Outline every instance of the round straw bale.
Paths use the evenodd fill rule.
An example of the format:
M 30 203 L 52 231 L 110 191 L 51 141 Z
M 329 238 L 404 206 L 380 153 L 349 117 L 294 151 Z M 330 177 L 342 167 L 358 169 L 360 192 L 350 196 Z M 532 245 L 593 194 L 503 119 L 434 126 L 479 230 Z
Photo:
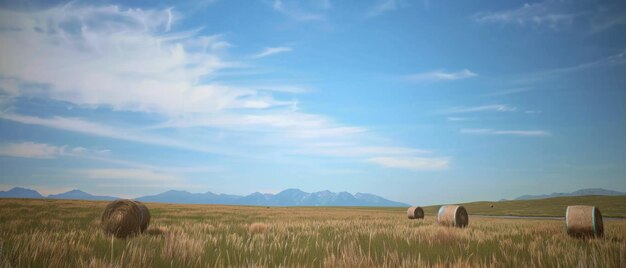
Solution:
M 145 232 L 147 229 L 149 225 L 151 217 L 149 210 L 146 205 L 141 202 L 137 201 L 133 201 L 136 202 L 140 209 L 142 213 L 141 214 L 141 232 Z
M 594 206 L 568 206 L 566 212 L 566 230 L 569 235 L 575 237 L 589 237 L 596 236 L 600 237 L 603 236 L 604 232 L 602 216 L 600 210 Z
M 413 206 L 409 208 L 408 207 L 407 214 L 408 219 L 423 219 L 424 217 L 424 212 L 422 208 L 418 206 Z
M 441 206 L 438 212 L 437 221 L 440 224 L 446 226 L 461 227 L 466 227 L 469 222 L 469 218 L 466 210 L 463 206 L 451 205 Z
M 102 227 L 106 233 L 111 234 L 119 238 L 124 238 L 133 235 L 142 231 L 142 222 L 145 218 L 144 213 L 136 201 L 121 199 L 112 202 L 106 206 L 101 216 Z

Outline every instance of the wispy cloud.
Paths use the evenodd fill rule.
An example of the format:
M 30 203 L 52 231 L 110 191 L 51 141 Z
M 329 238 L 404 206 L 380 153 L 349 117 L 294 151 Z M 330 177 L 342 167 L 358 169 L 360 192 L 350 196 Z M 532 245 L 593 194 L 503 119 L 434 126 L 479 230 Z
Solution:
M 551 134 L 550 132 L 542 130 L 502 130 L 488 129 L 482 128 L 480 129 L 461 129 L 460 132 L 464 134 L 479 135 L 509 135 L 514 136 L 535 137 L 541 137 L 550 136 Z
M 467 69 L 456 72 L 432 71 L 431 72 L 417 73 L 409 75 L 406 78 L 411 81 L 429 81 L 433 82 L 442 81 L 451 81 L 469 78 L 477 76 L 477 74 Z
M 19 94 L 23 96 L 35 96 L 70 102 L 83 106 L 103 106 L 125 111 L 157 113 L 173 116 L 189 113 L 209 113 L 224 109 L 252 108 L 246 104 L 263 102 L 267 108 L 280 103 L 268 95 L 251 102 L 257 95 L 257 91 L 214 84 L 198 84 L 199 78 L 210 76 L 218 70 L 235 67 L 239 64 L 221 59 L 218 53 L 212 50 L 213 46 L 222 42 L 219 36 L 199 36 L 197 30 L 165 33 L 169 21 L 168 10 L 158 10 L 122 9 L 116 6 L 93 7 L 68 5 L 36 12 L 3 11 L 0 27 L 20 30 L 0 32 L 1 51 L 4 63 L 0 65 L 0 75 L 18 80 L 18 84 L 33 83 L 43 85 L 43 89 L 21 88 Z M 76 33 L 75 28 L 83 29 Z
M 178 182 L 182 180 L 178 175 L 168 174 L 161 172 L 154 172 L 150 170 L 140 169 L 125 169 L 127 168 L 117 169 L 108 168 L 106 169 L 88 169 L 74 170 L 73 172 L 77 174 L 80 178 L 99 180 L 127 181 L 154 182 L 160 182 L 167 183 Z
M 450 160 L 446 158 L 433 158 L 411 157 L 376 157 L 368 159 L 368 161 L 381 165 L 385 167 L 407 169 L 416 171 L 437 170 L 446 169 L 449 165 Z
M 492 12 L 483 12 L 472 15 L 473 20 L 479 23 L 489 23 L 512 24 L 522 26 L 528 26 L 547 27 L 556 30 L 572 24 L 574 20 L 579 14 L 568 12 L 563 12 L 560 8 L 556 8 L 559 4 L 554 1 L 543 1 L 545 2 L 534 3 L 530 4 L 526 3 L 521 7 L 517 9 Z
M 297 21 L 312 21 L 323 20 L 324 16 L 321 14 L 308 12 L 303 10 L 298 6 L 297 1 L 292 1 L 288 3 L 288 1 L 278 0 L 274 0 L 272 5 L 273 9 Z M 324 4 L 326 3 L 330 4 L 330 1 L 322 1 L 318 8 L 324 9 L 328 9 L 332 6 Z
M 86 134 L 94 136 L 135 142 L 139 143 L 155 145 L 192 151 L 228 155 L 237 155 L 231 152 L 199 145 L 200 144 L 192 144 L 174 139 L 170 139 L 148 134 L 122 127 L 118 127 L 101 124 L 77 118 L 69 118 L 56 116 L 51 118 L 46 118 L 23 115 L 15 114 L 0 114 L 1 119 L 17 122 L 24 124 L 41 126 L 80 133 Z
M 398 8 L 399 4 L 398 0 L 383 0 L 381 1 L 377 1 L 379 2 L 375 5 L 367 12 L 366 17 L 375 17 L 384 14 L 384 13 L 396 10 Z
M 51 159 L 59 157 L 57 156 L 85 157 L 87 158 L 92 157 L 98 159 L 109 155 L 111 151 L 108 149 L 90 149 L 78 146 L 75 147 L 67 145 L 60 146 L 29 141 L 28 142 L 14 143 L 8 143 L 0 145 L 0 155 L 25 158 L 46 159 Z
M 471 121 L 475 120 L 474 118 L 462 117 L 447 117 L 447 120 L 450 121 Z
M 592 17 L 591 20 L 590 33 L 593 34 L 599 33 L 614 27 L 619 26 L 626 24 L 626 12 L 616 13 L 618 14 L 612 14 L 609 8 L 608 11 L 599 12 Z
M 547 0 L 542 2 L 530 3 L 525 3 L 521 7 L 507 10 L 480 12 L 473 15 L 471 19 L 478 23 L 488 24 L 516 25 L 522 27 L 547 28 L 553 30 L 575 29 L 576 31 L 588 34 L 596 34 L 612 28 L 626 24 L 626 14 L 618 1 L 610 1 L 602 3 L 603 7 L 598 9 L 597 3 L 592 1 L 563 1 Z
M 622 50 L 606 56 L 599 57 L 598 59 L 573 65 L 550 69 L 547 69 L 525 74 L 523 78 L 517 80 L 518 83 L 532 83 L 556 77 L 575 74 L 584 74 L 585 71 L 621 66 L 626 64 L 626 49 L 622 49 Z M 492 94 L 492 96 L 496 96 L 498 94 Z M 505 96 L 508 93 L 504 93 Z
M 359 161 L 369 158 L 389 155 L 402 150 L 386 144 L 371 143 L 369 137 L 377 136 L 365 127 L 342 124 L 325 115 L 307 113 L 297 109 L 297 101 L 278 99 L 275 95 L 297 94 L 303 91 L 301 86 L 283 85 L 259 86 L 261 85 L 239 86 L 219 82 L 216 72 L 246 66 L 246 62 L 228 59 L 221 51 L 230 47 L 221 35 L 200 35 L 198 29 L 179 30 L 175 23 L 183 17 L 172 9 L 154 10 L 126 9 L 115 6 L 70 5 L 35 11 L 1 11 L 0 28 L 19 29 L 15 31 L 0 31 L 0 54 L 4 55 L 0 69 L 0 87 L 4 93 L 1 107 L 0 119 L 117 140 L 239 158 L 254 158 L 259 156 L 251 151 L 273 152 L 278 155 L 304 151 L 311 142 L 335 143 L 354 142 L 353 148 L 338 147 L 310 151 L 309 154 L 333 157 L 346 157 Z M 53 103 L 69 103 L 81 110 L 99 109 L 115 116 L 116 122 L 100 122 L 89 117 L 89 113 L 37 116 L 10 109 L 12 100 L 18 101 L 32 97 L 43 99 Z M 132 122 L 132 128 L 121 114 L 128 112 L 140 114 L 158 120 L 142 123 Z M 291 51 L 290 47 L 273 47 L 254 55 L 258 58 Z M 296 10 L 281 1 L 274 1 L 274 9 L 285 12 Z M 416 149 L 406 148 L 407 156 L 414 156 L 419 153 Z M 42 152 L 39 157 L 53 157 Z M 42 85 L 33 89 L 32 84 Z M 173 133 L 185 133 L 184 137 Z
M 66 149 L 62 147 L 53 146 L 46 144 L 30 142 L 24 142 L 22 143 L 15 143 L 0 145 L 0 155 L 14 157 L 28 158 L 49 159 L 57 157 L 59 155 L 63 154 Z
M 626 49 L 623 50 L 615 54 L 603 57 L 597 60 L 576 65 L 572 66 L 554 69 L 541 72 L 540 71 L 540 75 L 550 75 L 568 73 L 575 72 L 583 70 L 597 68 L 614 66 L 626 64 Z
M 390 146 L 361 146 L 338 144 L 312 144 L 305 150 L 309 151 L 313 151 L 322 155 L 349 157 L 361 157 L 384 156 L 408 156 L 426 154 L 432 153 L 431 151 L 404 147 Z
M 533 90 L 533 88 L 531 87 L 519 87 L 517 88 L 507 89 L 496 91 L 485 95 L 490 97 L 499 96 L 503 96 L 517 94 L 522 93 Z
M 261 58 L 280 53 L 283 53 L 292 51 L 292 48 L 290 47 L 269 47 L 264 49 L 262 49 L 264 50 L 252 56 L 250 58 L 257 59 Z
M 457 114 L 464 113 L 487 112 L 510 112 L 515 111 L 518 109 L 505 104 L 491 104 L 493 105 L 472 106 L 468 107 L 466 106 L 462 106 L 444 109 L 439 111 L 438 113 L 445 114 Z

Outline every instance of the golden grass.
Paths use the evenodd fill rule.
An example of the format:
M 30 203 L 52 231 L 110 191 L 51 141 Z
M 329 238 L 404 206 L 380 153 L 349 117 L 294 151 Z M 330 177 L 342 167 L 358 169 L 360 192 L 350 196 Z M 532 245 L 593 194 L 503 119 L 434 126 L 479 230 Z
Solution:
M 249 227 L 249 232 L 252 234 L 260 234 L 265 233 L 268 231 L 269 227 L 269 225 L 264 223 L 251 223 Z
M 605 221 L 605 238 L 581 240 L 568 237 L 560 220 L 517 220 L 472 217 L 467 228 L 450 228 L 437 225 L 433 216 L 426 216 L 423 221 L 406 220 L 406 209 L 344 208 L 284 208 L 260 209 L 256 207 L 196 205 L 149 204 L 153 216 L 150 229 L 145 233 L 130 239 L 112 239 L 99 229 L 97 218 L 107 202 L 51 200 L 32 200 L 0 199 L 0 266 L 25 267 L 65 267 L 70 266 L 93 267 L 204 267 L 208 266 L 303 267 L 531 267 L 569 267 L 576 266 L 609 267 L 623 267 L 626 263 L 626 221 Z

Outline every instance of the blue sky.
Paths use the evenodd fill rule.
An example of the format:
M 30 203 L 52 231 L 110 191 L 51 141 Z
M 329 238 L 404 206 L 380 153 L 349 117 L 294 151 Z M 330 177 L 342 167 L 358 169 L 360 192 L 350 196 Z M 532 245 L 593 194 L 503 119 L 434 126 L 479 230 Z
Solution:
M 215 1 L 184 2 L 149 1 L 128 3 L 79 1 L 69 2 L 8 1 L 0 4 L 0 189 L 24 186 L 50 194 L 77 188 L 91 193 L 133 197 L 159 193 L 170 189 L 237 194 L 279 191 L 288 188 L 374 193 L 400 202 L 428 204 L 511 198 L 524 194 L 563 192 L 596 186 L 626 192 L 626 5 L 621 1 L 404 1 L 400 0 L 344 1 L 320 0 L 298 1 Z

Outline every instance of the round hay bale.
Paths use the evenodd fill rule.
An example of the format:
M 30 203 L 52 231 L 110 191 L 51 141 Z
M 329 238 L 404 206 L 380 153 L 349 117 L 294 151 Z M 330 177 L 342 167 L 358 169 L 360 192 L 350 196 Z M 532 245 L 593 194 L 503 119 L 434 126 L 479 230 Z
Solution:
M 101 222 L 105 233 L 111 234 L 119 238 L 125 238 L 138 233 L 142 232 L 142 225 L 144 220 L 149 220 L 144 212 L 137 202 L 131 200 L 121 199 L 112 202 L 106 206 L 101 216 Z M 147 227 L 147 221 L 146 223 L 146 229 Z M 146 212 L 147 208 L 145 208 Z
M 440 224 L 446 226 L 458 227 L 462 228 L 467 226 L 469 222 L 469 218 L 466 210 L 463 206 L 451 205 L 447 205 L 445 206 L 441 206 L 438 212 L 437 221 Z
M 146 205 L 141 202 L 137 201 L 133 201 L 136 202 L 140 209 L 142 213 L 141 216 L 141 232 L 145 232 L 147 229 L 149 225 L 151 217 L 149 210 Z
M 575 237 L 593 237 L 591 236 L 603 237 L 604 232 L 602 216 L 600 210 L 594 206 L 568 206 L 566 212 L 566 230 L 569 235 Z
M 413 206 L 409 208 L 408 207 L 407 214 L 408 219 L 423 219 L 424 217 L 424 212 L 422 208 L 418 206 Z

